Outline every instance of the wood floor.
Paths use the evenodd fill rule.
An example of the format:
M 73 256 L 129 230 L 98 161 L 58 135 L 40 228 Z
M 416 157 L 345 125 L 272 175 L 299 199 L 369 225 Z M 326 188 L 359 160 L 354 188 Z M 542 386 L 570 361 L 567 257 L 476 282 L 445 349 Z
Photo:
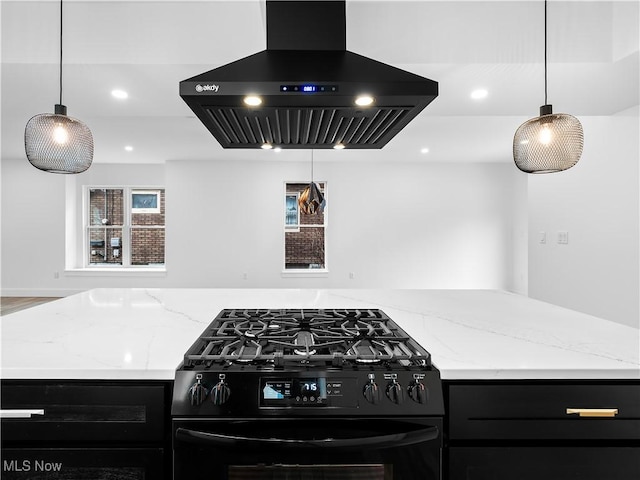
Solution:
M 58 297 L 0 297 L 0 316 L 6 315 L 11 313 L 45 303 L 58 299 Z

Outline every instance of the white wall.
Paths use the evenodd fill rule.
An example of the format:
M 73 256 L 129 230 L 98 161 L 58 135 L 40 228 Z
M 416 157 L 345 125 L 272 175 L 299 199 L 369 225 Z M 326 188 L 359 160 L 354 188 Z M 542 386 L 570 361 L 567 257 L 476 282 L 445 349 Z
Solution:
M 309 162 L 247 162 L 235 161 L 192 162 L 180 161 L 167 163 L 167 216 L 171 224 L 167 237 L 169 279 L 182 285 L 193 286 L 463 288 L 521 289 L 523 285 L 514 280 L 514 255 L 525 251 L 514 245 L 515 205 L 525 203 L 518 198 L 526 198 L 526 180 L 516 175 L 510 165 L 490 164 L 435 165 L 399 162 L 395 164 L 369 163 L 316 162 L 314 179 L 328 181 L 328 233 L 327 262 L 330 274 L 322 278 L 283 278 L 283 182 L 309 179 Z M 519 226 L 523 233 L 526 223 Z
M 329 181 L 328 275 L 321 278 L 282 278 L 282 193 L 284 180 L 306 180 L 310 169 L 307 161 L 254 162 L 240 159 L 208 162 L 175 161 L 162 165 L 94 165 L 87 173 L 72 178 L 39 172 L 23 160 L 2 160 L 2 295 L 60 295 L 95 287 L 371 287 L 420 288 L 499 288 L 524 293 L 532 297 L 637 327 L 640 308 L 640 173 L 638 163 L 638 109 L 617 116 L 581 119 L 585 130 L 585 151 L 579 165 L 558 175 L 526 176 L 509 164 L 441 164 L 316 161 L 315 179 Z M 167 193 L 167 272 L 165 276 L 79 276 L 65 273 L 65 197 L 85 183 L 108 185 L 122 183 L 165 184 Z M 557 231 L 568 231 L 569 243 L 563 246 L 556 243 Z M 541 230 L 547 233 L 547 244 L 537 243 Z
M 562 173 L 529 177 L 529 296 L 629 325 L 640 326 L 640 243 L 639 230 L 640 220 L 639 178 L 638 115 L 636 109 L 625 114 L 611 117 L 589 117 L 581 119 L 584 128 L 585 144 L 582 158 L 576 166 Z M 558 231 L 568 232 L 569 244 L 557 244 Z M 539 242 L 540 232 L 546 232 L 547 241 L 544 245 Z
M 322 278 L 282 278 L 282 193 L 285 180 L 307 180 L 309 172 L 308 161 L 275 161 L 212 160 L 208 162 L 175 161 L 162 165 L 94 165 L 87 173 L 74 177 L 46 174 L 31 167 L 26 160 L 2 160 L 2 295 L 60 295 L 96 287 L 335 287 L 456 288 L 500 288 L 526 294 L 545 301 L 631 325 L 638 325 L 640 302 L 640 180 L 638 142 L 638 109 L 614 117 L 581 118 L 585 131 L 585 151 L 579 165 L 558 175 L 525 176 L 510 164 L 442 164 L 315 161 L 315 179 L 328 181 L 329 196 L 328 275 Z M 167 199 L 167 272 L 165 276 L 79 276 L 65 273 L 65 197 L 85 183 L 101 184 L 136 183 L 165 183 Z M 569 244 L 556 244 L 557 231 L 568 231 Z M 540 231 L 547 232 L 547 244 L 537 243 Z
M 162 166 L 93 165 L 87 173 L 72 178 L 40 173 L 25 161 L 3 160 L 2 167 L 2 295 L 60 295 L 95 287 L 353 287 L 436 288 L 495 288 L 526 292 L 526 186 L 526 177 L 516 173 L 510 164 L 425 164 L 402 162 L 391 165 L 379 163 L 316 162 L 315 179 L 328 181 L 328 275 L 321 278 L 283 278 L 283 181 L 308 179 L 309 162 L 256 162 L 237 160 L 203 162 L 175 161 Z M 137 277 L 118 275 L 81 275 L 65 272 L 65 197 L 73 205 L 73 196 L 84 183 L 105 185 L 122 183 L 155 184 L 165 181 L 167 204 L 167 276 Z
M 22 288 L 26 287 L 47 296 L 51 293 L 41 290 L 50 288 L 54 283 L 54 272 L 64 271 L 65 180 L 63 176 L 44 173 L 32 167 L 25 158 L 23 162 L 2 160 L 1 182 L 2 274 L 2 295 L 12 294 L 21 295 Z M 32 294 L 25 291 L 26 296 Z
M 81 185 L 92 183 L 108 185 L 133 182 L 164 183 L 164 165 L 113 165 L 95 164 L 85 173 L 73 176 L 51 174 L 40 171 L 31 166 L 26 159 L 1 161 L 1 255 L 2 261 L 1 282 L 2 296 L 61 296 L 96 287 L 141 287 L 165 286 L 166 279 L 158 276 L 148 277 L 116 275 L 79 275 L 65 272 L 66 263 L 72 265 L 73 259 L 65 260 L 65 246 L 67 242 L 77 242 L 76 238 L 66 235 L 65 224 L 74 218 L 72 205 L 67 209 L 67 199 L 75 197 L 79 203 Z

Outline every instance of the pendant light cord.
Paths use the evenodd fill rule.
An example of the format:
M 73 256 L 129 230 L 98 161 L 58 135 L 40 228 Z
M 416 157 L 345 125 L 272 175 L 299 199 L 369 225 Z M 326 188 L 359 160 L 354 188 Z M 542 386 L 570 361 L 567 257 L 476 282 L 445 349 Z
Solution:
M 544 104 L 546 105 L 548 104 L 547 95 L 547 0 L 545 0 L 544 5 Z
M 60 57 L 59 80 L 59 86 L 60 84 L 59 95 L 60 99 L 59 104 L 62 105 L 62 93 L 63 89 L 62 85 L 63 79 L 62 71 L 63 53 L 62 39 L 63 35 L 63 0 L 60 0 Z

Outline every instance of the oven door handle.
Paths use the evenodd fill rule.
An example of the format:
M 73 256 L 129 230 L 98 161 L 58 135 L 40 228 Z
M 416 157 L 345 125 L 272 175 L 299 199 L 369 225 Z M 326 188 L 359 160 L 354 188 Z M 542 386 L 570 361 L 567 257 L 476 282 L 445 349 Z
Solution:
M 406 446 L 436 440 L 439 436 L 439 430 L 437 426 L 432 426 L 424 429 L 369 437 L 347 438 L 297 439 L 275 438 L 256 438 L 221 434 L 188 429 L 180 427 L 176 429 L 175 436 L 176 440 L 191 443 L 222 447 L 235 447 L 250 446 L 288 448 L 318 447 L 328 449 L 359 449 L 366 447 L 379 449 L 384 448 Z

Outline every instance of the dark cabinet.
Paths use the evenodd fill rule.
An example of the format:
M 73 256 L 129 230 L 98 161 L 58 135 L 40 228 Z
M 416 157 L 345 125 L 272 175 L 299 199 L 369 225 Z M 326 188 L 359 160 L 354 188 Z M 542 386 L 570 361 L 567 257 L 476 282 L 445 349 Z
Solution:
M 543 478 L 547 480 L 637 480 L 640 476 L 640 382 L 449 382 L 446 387 L 448 412 L 447 437 L 447 471 L 449 480 L 531 480 Z
M 2 478 L 9 480 L 41 480 L 48 479 L 81 480 L 106 480 L 169 479 L 171 457 L 169 423 L 171 382 L 49 381 L 2 381 Z
M 449 450 L 449 479 L 482 480 L 633 480 L 640 478 L 640 452 L 637 447 L 618 447 L 586 446 L 578 447 L 514 446 L 497 446 L 454 447 Z

